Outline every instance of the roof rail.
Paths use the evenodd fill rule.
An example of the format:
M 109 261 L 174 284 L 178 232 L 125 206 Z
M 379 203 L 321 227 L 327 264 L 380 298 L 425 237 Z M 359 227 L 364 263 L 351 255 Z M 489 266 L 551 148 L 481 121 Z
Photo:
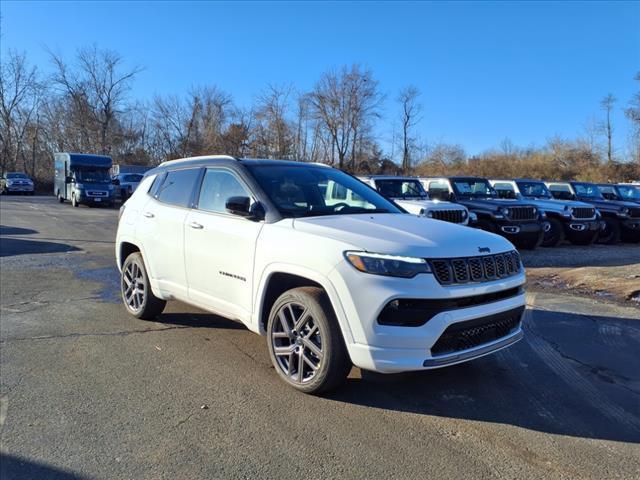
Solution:
M 171 160 L 166 161 L 161 163 L 159 166 L 172 165 L 176 163 L 189 161 L 206 160 L 213 160 L 217 159 L 224 160 L 224 159 L 229 160 L 233 160 L 240 161 L 240 159 L 229 155 L 205 155 L 201 156 L 189 157 Z

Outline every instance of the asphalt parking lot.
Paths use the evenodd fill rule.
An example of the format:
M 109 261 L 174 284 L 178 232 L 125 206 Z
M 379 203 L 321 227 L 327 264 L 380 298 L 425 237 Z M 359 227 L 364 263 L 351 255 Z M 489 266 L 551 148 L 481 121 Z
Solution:
M 321 399 L 296 392 L 280 381 L 269 360 L 266 342 L 241 325 L 174 302 L 156 322 L 138 321 L 127 315 L 120 303 L 113 252 L 117 211 L 59 205 L 52 197 L 4 197 L 0 202 L 1 235 L 0 370 L 1 479 L 31 479 L 286 478 L 639 478 L 640 469 L 640 308 L 573 295 L 566 291 L 529 293 L 524 340 L 512 348 L 467 364 L 436 371 L 387 376 L 353 370 L 344 388 Z M 629 247 L 629 254 L 615 263 L 639 263 Z M 527 255 L 526 262 L 546 253 L 541 250 Z

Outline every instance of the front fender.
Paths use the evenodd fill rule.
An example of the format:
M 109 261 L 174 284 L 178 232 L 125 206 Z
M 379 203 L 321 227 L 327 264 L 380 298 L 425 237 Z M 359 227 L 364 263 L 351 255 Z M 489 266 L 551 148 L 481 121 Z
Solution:
M 299 265 L 276 262 L 267 265 L 261 274 L 254 301 L 254 305 L 250 329 L 263 336 L 266 333 L 261 321 L 267 286 L 270 279 L 275 273 L 282 273 L 294 275 L 306 278 L 320 285 L 326 291 L 333 308 L 346 344 L 353 343 L 353 336 L 339 295 L 333 283 L 324 275 L 314 270 Z

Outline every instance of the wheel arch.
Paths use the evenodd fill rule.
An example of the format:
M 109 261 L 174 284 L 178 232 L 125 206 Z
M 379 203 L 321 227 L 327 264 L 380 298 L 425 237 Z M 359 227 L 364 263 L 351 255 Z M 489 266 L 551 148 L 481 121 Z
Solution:
M 257 292 L 253 318 L 254 330 L 261 335 L 266 334 L 266 326 L 272 306 L 281 294 L 290 289 L 305 286 L 313 286 L 322 289 L 327 295 L 341 330 L 346 345 L 353 343 L 352 333 L 347 321 L 346 316 L 337 292 L 331 281 L 320 273 L 314 271 L 288 265 L 274 266 L 263 273 Z

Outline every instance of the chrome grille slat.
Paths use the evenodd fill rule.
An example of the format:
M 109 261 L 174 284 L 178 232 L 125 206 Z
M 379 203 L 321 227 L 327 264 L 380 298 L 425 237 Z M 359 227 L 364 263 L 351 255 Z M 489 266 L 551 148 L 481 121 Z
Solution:
M 522 268 L 519 254 L 515 251 L 499 254 L 464 258 L 446 259 L 433 259 L 429 261 L 432 271 L 439 283 L 445 285 L 486 282 L 513 276 L 521 272 Z

